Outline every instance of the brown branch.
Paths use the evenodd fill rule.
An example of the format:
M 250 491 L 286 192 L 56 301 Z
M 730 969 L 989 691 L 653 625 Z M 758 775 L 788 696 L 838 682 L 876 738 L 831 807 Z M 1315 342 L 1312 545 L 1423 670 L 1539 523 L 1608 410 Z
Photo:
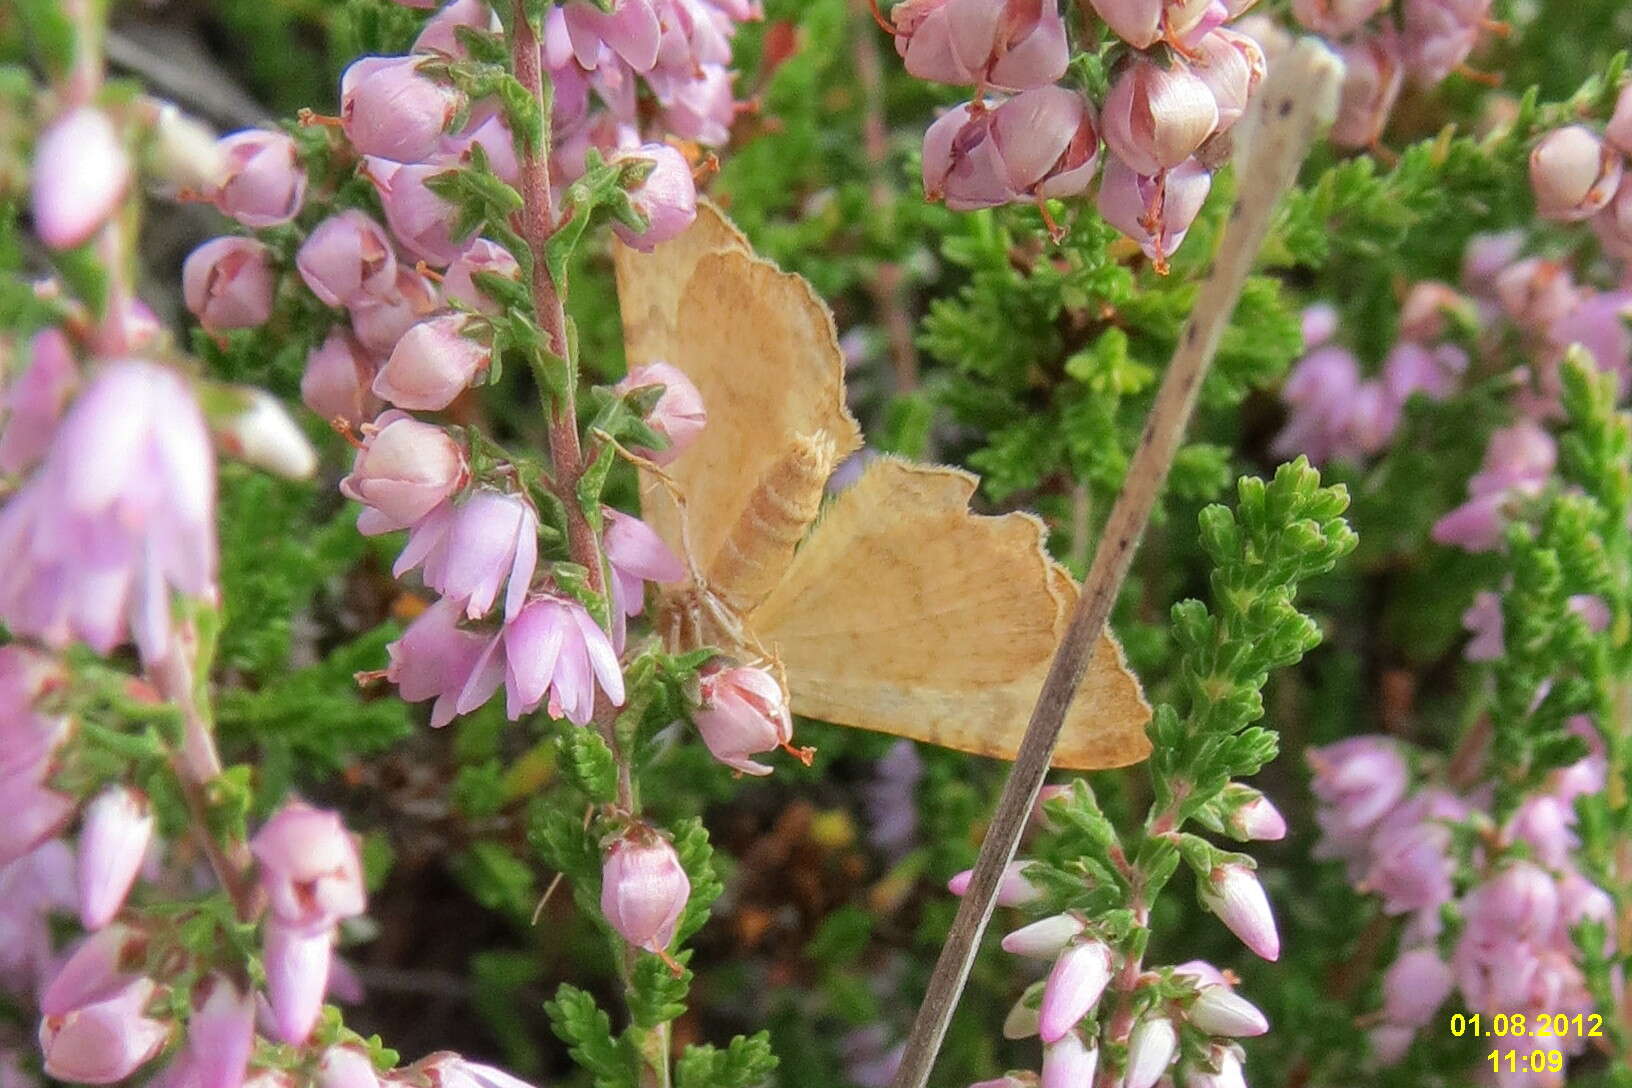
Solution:
M 1012 859 L 1049 767 L 1064 719 L 1130 567 L 1132 558 L 1189 422 L 1201 384 L 1267 231 L 1277 199 L 1292 183 L 1318 128 L 1334 116 L 1342 66 L 1328 50 L 1307 40 L 1278 61 L 1262 88 L 1251 121 L 1257 130 L 1240 142 L 1244 154 L 1236 175 L 1245 181 L 1226 223 L 1213 268 L 1201 284 L 1192 313 L 1161 386 L 1065 634 L 1053 660 L 967 889 L 908 1039 L 893 1088 L 924 1088 L 991 915 L 1003 870 Z

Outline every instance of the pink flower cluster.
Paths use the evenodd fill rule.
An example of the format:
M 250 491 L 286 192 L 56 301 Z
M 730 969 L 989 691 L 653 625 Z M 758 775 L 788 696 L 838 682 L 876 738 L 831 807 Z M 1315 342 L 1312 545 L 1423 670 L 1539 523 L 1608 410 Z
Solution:
M 1093 8 L 1116 36 L 1131 47 L 1116 69 L 1108 95 L 1098 108 L 1077 91 L 1058 84 L 1069 64 L 1069 43 L 1057 0 L 907 0 L 891 10 L 896 45 L 908 72 L 926 80 L 975 88 L 974 99 L 945 113 L 925 132 L 922 179 L 927 196 L 959 211 L 1035 201 L 1047 215 L 1045 200 L 1085 195 L 1100 170 L 1101 139 L 1107 149 L 1097 206 L 1106 220 L 1138 243 L 1160 269 L 1180 243 L 1209 191 L 1211 172 L 1197 155 L 1204 143 L 1236 122 L 1265 69 L 1264 54 L 1256 40 L 1223 25 L 1251 6 L 1252 0 L 1205 0 L 1176 4 L 1168 0 L 1093 0 Z M 988 89 L 1013 93 L 994 103 L 984 96 Z
M 1347 66 L 1338 117 L 1331 131 L 1332 141 L 1342 147 L 1367 148 L 1377 144 L 1407 80 L 1425 88 L 1436 86 L 1454 72 L 1467 71 L 1465 62 L 1485 32 L 1500 29 L 1490 18 L 1491 0 L 1404 0 L 1396 7 L 1387 0 L 1292 0 L 1292 15 L 1303 27 L 1329 38 Z
M 1537 141 L 1530 155 L 1530 180 L 1540 217 L 1561 221 L 1589 221 L 1607 252 L 1621 260 L 1632 259 L 1632 177 L 1626 170 L 1626 156 L 1632 155 L 1632 86 L 1621 91 L 1610 120 L 1599 129 L 1585 123 L 1574 124 L 1548 132 Z
M 1102 1030 L 1126 1032 L 1113 1040 L 1128 1047 L 1121 1083 L 1126 1088 L 1151 1088 L 1170 1083 L 1176 1063 L 1186 1084 L 1195 1088 L 1245 1088 L 1243 1052 L 1234 1039 L 1265 1034 L 1270 1026 L 1262 1011 L 1234 991 L 1234 978 L 1199 960 L 1160 970 L 1134 968 L 1136 989 L 1143 990 L 1185 981 L 1173 999 L 1135 1001 L 1144 1011 L 1131 1025 L 1112 1026 L 1104 998 L 1120 975 L 1126 988 L 1127 967 L 1122 954 L 1097 931 L 1092 918 L 1071 912 L 1043 917 L 1005 935 L 1002 948 L 1024 958 L 1052 962 L 1046 978 L 1028 989 L 1011 1011 L 1002 1029 L 1008 1039 L 1040 1037 L 1044 1047 L 1039 1083 L 1028 1071 L 970 1087 L 997 1088 L 1038 1083 L 1044 1088 L 1066 1088 L 1095 1083 Z M 1280 956 L 1279 934 L 1268 898 L 1250 866 L 1231 861 L 1218 866 L 1201 880 L 1200 899 L 1252 952 L 1271 962 Z M 1231 785 L 1224 800 L 1226 829 L 1243 840 L 1278 840 L 1286 834 L 1286 822 L 1268 799 L 1248 786 Z M 1018 859 L 1006 868 L 999 886 L 997 905 L 1018 907 L 1037 902 L 1043 895 L 1026 876 L 1027 861 Z M 1185 1025 L 1210 1037 L 1197 1061 L 1198 1048 L 1180 1049 L 1180 1031 Z M 967 891 L 973 872 L 963 871 L 952 878 L 948 889 L 960 897 Z M 1045 787 L 1044 800 L 1067 787 Z M 1040 809 L 1033 819 L 1047 819 Z
M 1454 991 L 1460 1008 L 1488 1014 L 1590 1013 L 1594 1005 L 1583 976 L 1573 931 L 1586 921 L 1606 923 L 1609 943 L 1614 942 L 1613 901 L 1573 865 L 1575 798 L 1604 789 L 1606 765 L 1600 745 L 1580 761 L 1554 772 L 1546 788 L 1526 798 L 1501 826 L 1493 826 L 1489 786 L 1462 792 L 1414 776 L 1410 753 L 1392 739 L 1362 735 L 1310 752 L 1322 836 L 1316 855 L 1342 860 L 1356 889 L 1379 898 L 1386 914 L 1403 917 L 1399 955 L 1383 977 L 1383 1006 L 1371 1031 L 1374 1053 L 1383 1064 L 1396 1064 Z M 1544 1073 L 1500 1073 L 1504 1086 L 1561 1084 Z M 1578 1052 L 1584 1041 L 1541 1036 L 1532 1044 Z M 1456 829 L 1478 832 L 1465 852 L 1454 847 Z M 1575 729 L 1595 746 L 1597 737 L 1589 723 L 1578 721 Z M 1446 918 L 1455 916 L 1461 925 L 1447 929 Z

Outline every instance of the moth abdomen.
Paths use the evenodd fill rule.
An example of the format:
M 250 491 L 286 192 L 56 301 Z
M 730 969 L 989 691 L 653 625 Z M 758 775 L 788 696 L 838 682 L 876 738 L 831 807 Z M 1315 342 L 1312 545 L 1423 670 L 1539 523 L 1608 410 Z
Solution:
M 816 519 L 836 457 L 835 442 L 826 431 L 798 436 L 792 448 L 765 473 L 713 560 L 705 578 L 715 594 L 740 615 L 748 615 L 770 594 L 782 577 L 795 550 Z

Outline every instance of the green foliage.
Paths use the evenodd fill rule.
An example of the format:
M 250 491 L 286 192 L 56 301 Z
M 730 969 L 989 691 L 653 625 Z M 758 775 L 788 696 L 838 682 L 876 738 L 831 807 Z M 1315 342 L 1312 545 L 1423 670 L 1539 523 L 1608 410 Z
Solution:
M 600 1009 L 590 994 L 564 983 L 546 1007 L 554 1031 L 568 1046 L 572 1058 L 590 1074 L 595 1088 L 636 1088 L 631 1056 L 626 1047 L 613 1038 L 610 1017 Z
M 677 1088 L 752 1088 L 767 1081 L 777 1068 L 778 1062 L 772 1051 L 767 1033 L 761 1031 L 750 1037 L 736 1036 L 723 1051 L 710 1045 L 689 1045 L 676 1064 L 675 1072 Z

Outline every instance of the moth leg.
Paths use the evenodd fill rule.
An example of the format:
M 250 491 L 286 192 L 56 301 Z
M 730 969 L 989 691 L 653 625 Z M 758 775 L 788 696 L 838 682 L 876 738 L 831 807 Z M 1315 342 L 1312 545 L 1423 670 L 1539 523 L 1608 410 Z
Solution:
M 700 569 L 696 563 L 690 539 L 688 510 L 684 494 L 670 476 L 654 462 L 631 451 L 606 432 L 598 428 L 591 433 L 597 438 L 611 447 L 617 454 L 637 468 L 647 473 L 662 486 L 676 506 L 681 519 L 681 557 L 693 585 L 700 587 L 704 584 Z

